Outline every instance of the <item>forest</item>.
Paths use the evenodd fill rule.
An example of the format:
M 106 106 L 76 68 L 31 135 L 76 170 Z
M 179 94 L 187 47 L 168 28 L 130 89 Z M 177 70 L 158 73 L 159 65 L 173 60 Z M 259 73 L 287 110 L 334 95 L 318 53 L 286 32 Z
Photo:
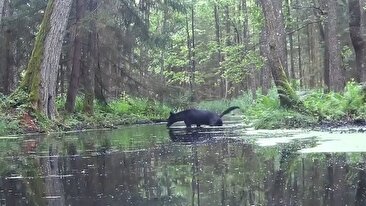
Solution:
M 306 127 L 326 123 L 344 124 L 351 123 L 365 124 L 366 114 L 366 17 L 366 0 L 188 0 L 43 0 L 0 0 L 0 134 L 12 134 L 34 132 L 61 131 L 90 128 L 114 127 L 123 124 L 166 120 L 170 112 L 195 107 L 221 112 L 228 106 L 240 106 L 246 122 L 254 122 L 256 128 Z

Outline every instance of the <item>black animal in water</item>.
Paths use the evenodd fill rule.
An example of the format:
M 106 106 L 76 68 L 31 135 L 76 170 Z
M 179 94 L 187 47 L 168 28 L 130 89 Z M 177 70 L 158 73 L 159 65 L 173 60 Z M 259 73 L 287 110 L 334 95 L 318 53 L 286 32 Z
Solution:
M 177 113 L 173 113 L 171 112 L 169 117 L 167 121 L 167 127 L 169 127 L 174 123 L 180 121 L 184 121 L 186 127 L 192 127 L 190 126 L 194 124 L 198 127 L 202 125 L 218 126 L 222 126 L 223 124 L 221 117 L 236 109 L 240 109 L 239 108 L 238 106 L 228 107 L 224 112 L 219 115 L 213 112 L 209 111 L 194 109 L 190 109 L 182 111 Z

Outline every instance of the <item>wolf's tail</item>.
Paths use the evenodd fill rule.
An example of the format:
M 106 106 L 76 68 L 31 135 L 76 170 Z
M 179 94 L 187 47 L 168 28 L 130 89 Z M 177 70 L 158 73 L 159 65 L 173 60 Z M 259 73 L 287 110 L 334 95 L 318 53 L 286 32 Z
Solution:
M 234 106 L 230 107 L 223 112 L 221 113 L 220 117 L 221 117 L 227 114 L 236 109 L 241 109 L 237 106 Z

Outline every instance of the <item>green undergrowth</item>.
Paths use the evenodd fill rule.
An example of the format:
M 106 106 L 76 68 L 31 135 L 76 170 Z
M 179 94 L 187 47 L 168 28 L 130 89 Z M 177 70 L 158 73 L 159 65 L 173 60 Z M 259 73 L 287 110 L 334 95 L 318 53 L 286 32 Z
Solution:
M 365 93 L 363 93 L 361 86 L 354 82 L 349 82 L 346 86 L 344 92 L 340 93 L 330 92 L 331 93 L 326 93 L 321 90 L 317 90 L 309 92 L 303 99 L 304 105 L 308 110 L 316 114 L 320 115 L 322 119 L 335 121 L 351 119 L 351 120 L 358 119 L 366 119 L 366 104 Z
M 239 106 L 243 115 L 245 123 L 251 124 L 258 129 L 267 129 L 290 128 L 309 127 L 320 124 L 323 122 L 336 122 L 347 123 L 356 120 L 361 120 L 364 122 L 366 118 L 366 95 L 357 83 L 349 82 L 342 93 L 331 92 L 327 93 L 322 90 L 297 91 L 304 108 L 301 112 L 294 110 L 286 109 L 280 106 L 276 89 L 272 88 L 266 96 L 258 92 L 254 97 L 251 93 L 247 93 L 235 99 L 227 100 L 204 101 L 197 104 L 197 108 L 210 110 L 220 113 L 231 106 Z M 63 98 L 58 99 L 57 103 L 58 115 L 56 120 L 51 121 L 39 114 L 35 113 L 28 114 L 33 120 L 37 131 L 45 132 L 90 129 L 110 127 L 126 124 L 141 123 L 165 120 L 169 115 L 171 108 L 157 101 L 126 96 L 109 102 L 107 107 L 95 102 L 94 105 L 94 115 L 86 115 L 83 111 L 83 97 L 77 97 L 76 101 L 75 112 L 72 114 L 68 114 L 64 111 L 65 99 Z M 30 131 L 24 130 L 24 122 L 29 123 L 29 118 L 25 118 L 24 115 L 26 108 L 18 107 L 15 109 L 8 109 L 9 102 L 8 98 L 0 94 L 0 135 L 15 134 L 25 133 Z
M 109 102 L 107 107 L 97 102 L 94 103 L 94 115 L 88 115 L 83 112 L 83 106 L 84 102 L 83 97 L 77 96 L 75 107 L 75 112 L 71 114 L 66 113 L 64 109 L 65 102 L 65 98 L 59 98 L 56 103 L 58 114 L 56 119 L 51 121 L 43 115 L 34 112 L 25 108 L 9 109 L 11 99 L 0 94 L 0 135 L 19 134 L 33 132 L 42 132 L 78 130 L 104 128 L 114 128 L 119 125 L 138 123 L 146 123 L 165 120 L 169 115 L 171 109 L 167 106 L 156 101 L 126 96 Z M 24 117 L 25 113 L 30 114 Z
M 366 112 L 365 93 L 362 92 L 362 87 L 354 82 L 349 82 L 346 86 L 344 92 L 339 93 L 333 92 L 327 93 L 322 90 L 299 91 L 297 92 L 305 108 L 305 112 L 301 112 L 294 110 L 286 109 L 280 106 L 277 92 L 275 88 L 272 88 L 267 95 L 262 95 L 261 93 L 257 93 L 255 99 L 251 94 L 246 94 L 236 99 L 230 100 L 205 101 L 200 103 L 198 107 L 218 112 L 221 112 L 230 106 L 239 106 L 243 112 L 244 120 L 247 123 L 253 124 L 256 129 L 267 129 L 290 128 L 310 127 L 316 125 L 321 124 L 321 122 L 351 122 L 357 120 L 366 120 Z
M 6 96 L 5 96 L 0 93 L 0 135 L 4 135 L 9 134 L 18 133 L 20 132 L 19 125 L 19 119 L 11 115 L 10 114 L 7 110 L 6 108 L 7 104 L 7 100 Z
M 198 104 L 197 108 L 213 111 L 217 113 L 220 113 L 232 106 L 238 106 L 244 111 L 246 110 L 253 105 L 254 99 L 253 95 L 250 93 L 246 93 L 234 99 L 216 100 L 207 101 L 203 101 Z
M 57 102 L 57 107 L 61 117 L 60 122 L 62 126 L 68 129 L 97 128 L 108 127 L 112 127 L 125 124 L 140 123 L 144 123 L 163 120 L 167 118 L 170 111 L 169 107 L 156 101 L 126 96 L 109 102 L 107 107 L 96 102 L 94 102 L 94 115 L 90 116 L 83 113 L 83 98 L 78 96 L 76 100 L 75 111 L 73 114 L 68 114 L 64 112 L 65 98 L 60 98 Z

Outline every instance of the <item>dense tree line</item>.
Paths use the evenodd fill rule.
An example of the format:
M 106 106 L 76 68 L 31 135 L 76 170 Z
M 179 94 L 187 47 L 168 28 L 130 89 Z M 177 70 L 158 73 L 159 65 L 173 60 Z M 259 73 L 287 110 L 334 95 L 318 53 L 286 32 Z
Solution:
M 32 107 L 53 118 L 56 112 L 53 104 L 58 98 L 66 98 L 65 112 L 74 112 L 76 97 L 81 94 L 84 98 L 84 112 L 92 114 L 94 99 L 105 105 L 109 100 L 126 94 L 136 96 L 141 96 L 175 104 L 181 101 L 197 101 L 205 99 L 231 98 L 248 91 L 255 93 L 260 88 L 265 94 L 273 84 L 277 86 L 282 105 L 291 105 L 296 98 L 292 87 L 296 86 L 302 89 L 323 88 L 334 91 L 341 91 L 347 81 L 353 79 L 358 82 L 366 81 L 365 61 L 366 7 L 366 0 L 305 0 L 266 1 L 258 0 L 204 0 L 186 1 L 164 0 L 141 0 L 137 1 L 115 0 L 109 1 L 83 0 L 0 0 L 0 92 L 12 96 L 19 102 L 30 102 Z

